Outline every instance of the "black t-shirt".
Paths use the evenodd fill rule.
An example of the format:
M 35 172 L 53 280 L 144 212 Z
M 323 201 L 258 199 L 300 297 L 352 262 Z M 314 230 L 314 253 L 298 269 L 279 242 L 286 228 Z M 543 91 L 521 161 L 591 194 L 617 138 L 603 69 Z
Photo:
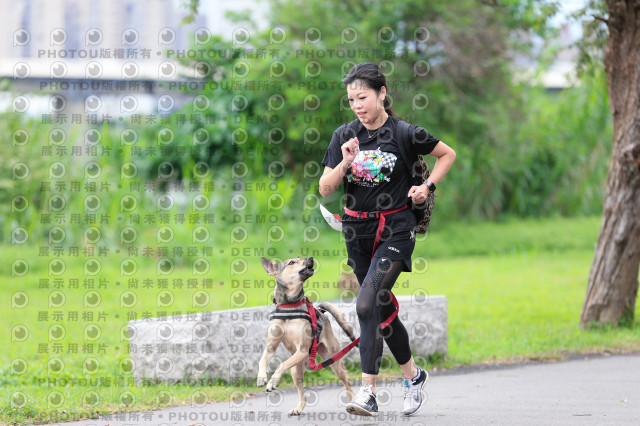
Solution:
M 369 212 L 398 209 L 408 202 L 408 192 L 412 185 L 407 166 L 403 162 L 395 136 L 395 132 L 398 120 L 390 115 L 385 123 L 376 131 L 367 130 L 360 122 L 356 122 L 356 134 L 359 141 L 359 153 L 343 178 L 343 185 L 346 197 L 345 207 L 356 211 Z M 336 129 L 322 162 L 324 166 L 335 168 L 342 160 L 340 133 L 344 125 Z M 395 231 L 411 229 L 415 226 L 415 217 L 411 211 L 405 210 L 387 217 L 387 225 Z M 422 142 L 415 145 L 417 153 L 423 155 L 429 154 L 439 141 L 421 127 L 416 127 L 415 138 Z M 363 221 L 346 215 L 342 217 L 345 224 L 354 222 L 358 236 L 365 237 L 375 233 L 377 219 Z

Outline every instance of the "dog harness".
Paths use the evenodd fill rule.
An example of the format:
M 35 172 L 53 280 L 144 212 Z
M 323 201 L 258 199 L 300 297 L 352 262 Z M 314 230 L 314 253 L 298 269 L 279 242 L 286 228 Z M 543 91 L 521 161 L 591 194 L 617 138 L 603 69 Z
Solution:
M 312 327 L 315 338 L 320 335 L 323 327 L 322 321 L 320 317 L 317 317 L 315 330 L 313 327 L 313 321 L 310 312 L 302 310 L 297 310 L 291 311 L 291 309 L 299 307 L 305 304 L 306 297 L 299 301 L 291 304 L 278 304 L 275 310 L 270 313 L 268 317 L 270 321 L 276 319 L 282 320 L 297 319 L 305 319 L 312 323 Z M 323 309 L 316 309 L 320 312 L 324 313 Z
M 316 309 L 308 298 L 305 297 L 299 301 L 292 304 L 279 304 L 273 312 L 269 316 L 269 320 L 278 319 L 306 319 L 310 321 L 314 338 L 309 351 L 309 368 L 314 371 L 328 367 L 343 357 L 354 347 L 360 342 L 360 336 L 336 354 L 320 363 L 316 362 L 318 339 L 322 330 L 322 319 L 317 315 L 317 311 L 322 313 L 327 312 L 321 309 Z M 390 299 L 396 308 L 392 314 L 381 323 L 381 329 L 386 328 L 397 316 L 399 309 L 399 305 L 397 300 L 394 295 L 390 291 Z M 301 311 L 283 311 L 278 309 L 292 309 L 303 305 L 305 303 L 309 312 Z

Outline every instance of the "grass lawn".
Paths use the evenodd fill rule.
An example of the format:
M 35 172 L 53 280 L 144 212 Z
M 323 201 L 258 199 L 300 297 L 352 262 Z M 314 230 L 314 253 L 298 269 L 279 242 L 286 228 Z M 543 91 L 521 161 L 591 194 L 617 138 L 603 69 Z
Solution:
M 245 306 L 270 304 L 270 287 L 240 290 L 237 280 L 268 280 L 259 262 L 262 247 L 277 257 L 294 257 L 304 250 L 316 250 L 320 266 L 312 279 L 319 284 L 318 295 L 324 300 L 338 297 L 335 284 L 344 261 L 338 233 L 324 233 L 317 242 L 304 244 L 291 240 L 266 245 L 259 235 L 238 246 L 218 239 L 209 258 L 210 271 L 202 276 L 193 274 L 190 262 L 177 262 L 173 272 L 159 276 L 157 258 L 137 256 L 137 272 L 130 276 L 121 274 L 122 261 L 129 256 L 115 252 L 98 258 L 101 270 L 91 281 L 84 274 L 86 257 L 59 256 L 67 265 L 59 281 L 48 273 L 52 257 L 40 256 L 38 247 L 2 246 L 9 259 L 0 265 L 4 277 L 11 277 L 11 263 L 16 259 L 29 259 L 29 274 L 9 278 L 0 289 L 5 308 L 0 324 L 4 338 L 10 340 L 0 355 L 0 422 L 31 422 L 62 421 L 121 411 L 131 411 L 227 399 L 237 392 L 262 392 L 249 384 L 201 386 L 133 386 L 127 350 L 126 326 L 128 319 L 228 309 L 237 305 L 238 293 Z M 395 289 L 396 294 L 410 294 L 417 289 L 447 297 L 449 313 L 449 352 L 444 359 L 430 360 L 427 368 L 449 368 L 467 364 L 559 359 L 569 353 L 640 350 L 640 331 L 636 323 L 633 328 L 582 331 L 578 324 L 595 242 L 601 219 L 597 218 L 513 221 L 496 224 L 458 224 L 439 227 L 416 247 L 415 261 L 428 266 L 426 271 L 402 275 L 400 281 L 409 281 L 409 287 Z M 307 373 L 306 378 L 331 377 L 327 372 Z M 203 291 L 209 296 L 206 303 L 193 303 Z M 385 368 L 385 374 L 400 374 L 399 368 Z M 170 292 L 171 304 L 159 301 Z M 360 376 L 355 368 L 350 373 L 354 380 Z M 323 257 L 323 249 L 333 250 Z M 291 385 L 288 378 L 281 386 Z

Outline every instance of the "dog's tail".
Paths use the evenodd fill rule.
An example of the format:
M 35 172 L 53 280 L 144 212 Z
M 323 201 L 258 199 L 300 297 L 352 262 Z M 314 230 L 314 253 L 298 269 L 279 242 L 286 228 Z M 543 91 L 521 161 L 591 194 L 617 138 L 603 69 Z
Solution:
M 329 312 L 335 319 L 340 326 L 345 332 L 352 341 L 356 340 L 356 338 L 351 327 L 347 322 L 342 313 L 335 305 L 329 302 L 323 302 L 318 304 L 318 308 L 325 311 Z

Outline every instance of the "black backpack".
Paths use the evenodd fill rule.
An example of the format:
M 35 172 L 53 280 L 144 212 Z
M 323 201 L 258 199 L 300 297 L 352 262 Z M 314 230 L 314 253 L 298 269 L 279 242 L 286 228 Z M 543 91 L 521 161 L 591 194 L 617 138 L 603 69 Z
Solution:
M 418 186 L 428 179 L 430 172 L 428 167 L 422 156 L 417 153 L 416 148 L 416 144 L 420 143 L 415 134 L 416 126 L 408 123 L 402 120 L 398 120 L 395 138 L 399 143 L 399 148 L 400 154 L 410 176 L 411 176 L 413 185 Z M 416 217 L 417 224 L 414 232 L 423 234 L 427 232 L 431 217 L 435 201 L 435 193 L 429 192 L 426 201 L 418 205 L 413 204 L 412 200 L 408 198 L 408 205 Z M 341 144 L 356 136 L 359 119 L 356 119 L 349 123 L 345 124 L 340 134 Z

